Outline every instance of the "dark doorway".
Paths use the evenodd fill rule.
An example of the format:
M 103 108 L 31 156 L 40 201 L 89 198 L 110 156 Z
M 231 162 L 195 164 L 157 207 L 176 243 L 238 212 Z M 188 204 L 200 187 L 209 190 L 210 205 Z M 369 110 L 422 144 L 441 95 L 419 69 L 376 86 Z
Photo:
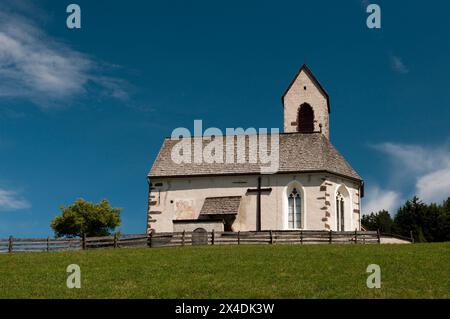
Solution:
M 314 132 L 314 112 L 312 108 L 309 104 L 305 103 L 300 106 L 298 113 L 298 117 L 297 121 L 298 125 L 297 131 L 301 133 L 310 133 Z
M 232 232 L 233 231 L 233 227 L 232 227 L 234 222 L 236 218 L 236 216 L 231 214 L 227 215 L 225 215 L 223 216 L 224 226 L 224 231 L 228 232 Z

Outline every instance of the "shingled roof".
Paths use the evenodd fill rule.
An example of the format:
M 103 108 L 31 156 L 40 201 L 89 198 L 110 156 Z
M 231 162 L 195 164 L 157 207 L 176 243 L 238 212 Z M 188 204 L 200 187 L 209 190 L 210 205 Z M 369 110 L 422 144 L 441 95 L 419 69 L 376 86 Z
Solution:
M 201 215 L 206 215 L 229 214 L 237 214 L 240 206 L 241 196 L 227 196 L 223 197 L 210 197 L 206 198 L 200 212 Z
M 319 133 L 306 134 L 298 133 L 283 133 L 279 135 L 279 160 L 280 160 L 278 173 L 291 173 L 324 171 L 344 176 L 361 181 L 361 178 L 323 134 Z M 154 163 L 148 175 L 150 177 L 173 177 L 196 176 L 225 175 L 236 175 L 257 174 L 261 174 L 261 167 L 265 167 L 269 164 L 253 163 L 249 163 L 248 159 L 245 163 L 209 163 L 203 162 L 199 164 L 195 162 L 178 164 L 171 160 L 171 153 L 172 149 L 179 141 L 166 138 Z M 208 144 L 211 140 L 203 138 L 203 146 Z M 224 138 L 224 159 L 225 157 L 225 135 L 216 138 Z M 248 135 L 246 145 L 247 149 L 246 154 L 248 154 Z M 190 139 L 202 139 L 202 137 L 193 137 Z M 270 146 L 270 137 L 267 139 Z M 194 154 L 192 144 L 192 154 Z M 237 144 L 235 141 L 235 148 Z

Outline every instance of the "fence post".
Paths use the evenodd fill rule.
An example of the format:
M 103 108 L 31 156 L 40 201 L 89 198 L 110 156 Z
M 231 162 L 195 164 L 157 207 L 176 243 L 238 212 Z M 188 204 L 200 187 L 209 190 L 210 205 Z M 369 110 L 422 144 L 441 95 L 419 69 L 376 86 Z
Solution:
M 300 243 L 303 244 L 303 232 L 304 231 L 300 230 Z
M 411 243 L 414 243 L 413 231 L 411 229 L 410 231 L 410 235 Z
M 355 229 L 355 244 L 357 244 L 357 229 Z
M 51 236 L 47 237 L 47 241 L 46 246 L 47 244 L 46 251 L 49 252 L 49 247 L 50 237 Z
M 333 243 L 332 242 L 332 230 L 330 230 L 329 235 L 329 244 Z
M 82 249 L 85 250 L 86 248 L 86 235 L 87 234 L 83 233 L 82 238 Z
M 186 245 L 185 244 L 185 230 L 183 230 L 182 235 L 182 246 Z
M 271 229 L 270 232 L 270 244 L 273 244 L 273 234 Z
M 378 242 L 380 245 L 381 241 L 380 231 L 378 228 L 377 231 L 377 236 Z
M 13 249 L 13 236 L 11 236 L 9 237 L 8 246 L 8 252 L 11 253 L 12 253 Z
M 114 248 L 117 248 L 118 246 L 118 237 L 116 232 L 114 235 Z
M 215 233 L 214 228 L 212 231 L 211 244 L 214 245 L 215 239 Z
M 149 248 L 150 247 L 151 249 L 152 245 L 152 236 L 153 232 L 151 230 L 148 235 L 148 240 L 147 244 Z
M 238 245 L 240 245 L 240 231 L 238 231 Z

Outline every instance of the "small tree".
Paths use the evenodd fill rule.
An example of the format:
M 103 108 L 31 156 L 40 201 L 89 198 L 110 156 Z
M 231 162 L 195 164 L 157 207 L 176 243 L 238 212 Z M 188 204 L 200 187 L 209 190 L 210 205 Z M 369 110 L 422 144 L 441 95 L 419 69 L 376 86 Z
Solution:
M 368 230 L 377 230 L 378 228 L 378 226 L 375 213 L 371 212 L 370 214 L 364 215 L 362 216 L 361 223 L 364 228 Z
M 424 231 L 425 219 L 427 211 L 427 207 L 416 195 L 412 199 L 407 201 L 403 206 L 399 208 L 394 220 L 394 226 L 395 232 L 401 235 L 405 236 L 409 236 L 411 230 L 413 233 L 415 242 L 423 242 L 427 241 L 424 235 Z
M 373 213 L 373 212 L 369 215 L 364 215 L 362 218 L 361 222 L 364 227 L 368 230 L 379 230 L 384 233 L 390 233 L 392 232 L 393 220 L 390 215 L 388 211 L 384 210 L 382 210 L 377 213 Z
M 121 209 L 111 207 L 107 199 L 103 200 L 97 204 L 85 201 L 84 199 L 78 199 L 72 204 L 66 207 L 62 206 L 60 207 L 62 214 L 54 219 L 51 223 L 51 227 L 54 231 L 56 236 L 59 237 L 65 236 L 70 237 L 83 236 L 84 233 L 87 236 L 105 236 L 110 235 L 113 230 L 120 225 L 121 220 L 120 215 Z

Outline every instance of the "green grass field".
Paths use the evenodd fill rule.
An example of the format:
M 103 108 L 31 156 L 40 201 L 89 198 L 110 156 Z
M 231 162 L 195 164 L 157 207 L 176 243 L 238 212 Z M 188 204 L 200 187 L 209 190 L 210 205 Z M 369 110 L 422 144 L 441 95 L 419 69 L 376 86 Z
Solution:
M 213 246 L 164 248 L 114 249 L 59 253 L 0 254 L 0 298 L 450 298 L 450 243 L 441 244 L 387 245 L 335 245 Z M 67 289 L 66 284 L 66 267 L 73 263 L 81 266 L 82 289 Z M 382 285 L 380 289 L 367 289 L 366 284 L 367 275 L 366 269 L 369 264 L 380 264 Z

